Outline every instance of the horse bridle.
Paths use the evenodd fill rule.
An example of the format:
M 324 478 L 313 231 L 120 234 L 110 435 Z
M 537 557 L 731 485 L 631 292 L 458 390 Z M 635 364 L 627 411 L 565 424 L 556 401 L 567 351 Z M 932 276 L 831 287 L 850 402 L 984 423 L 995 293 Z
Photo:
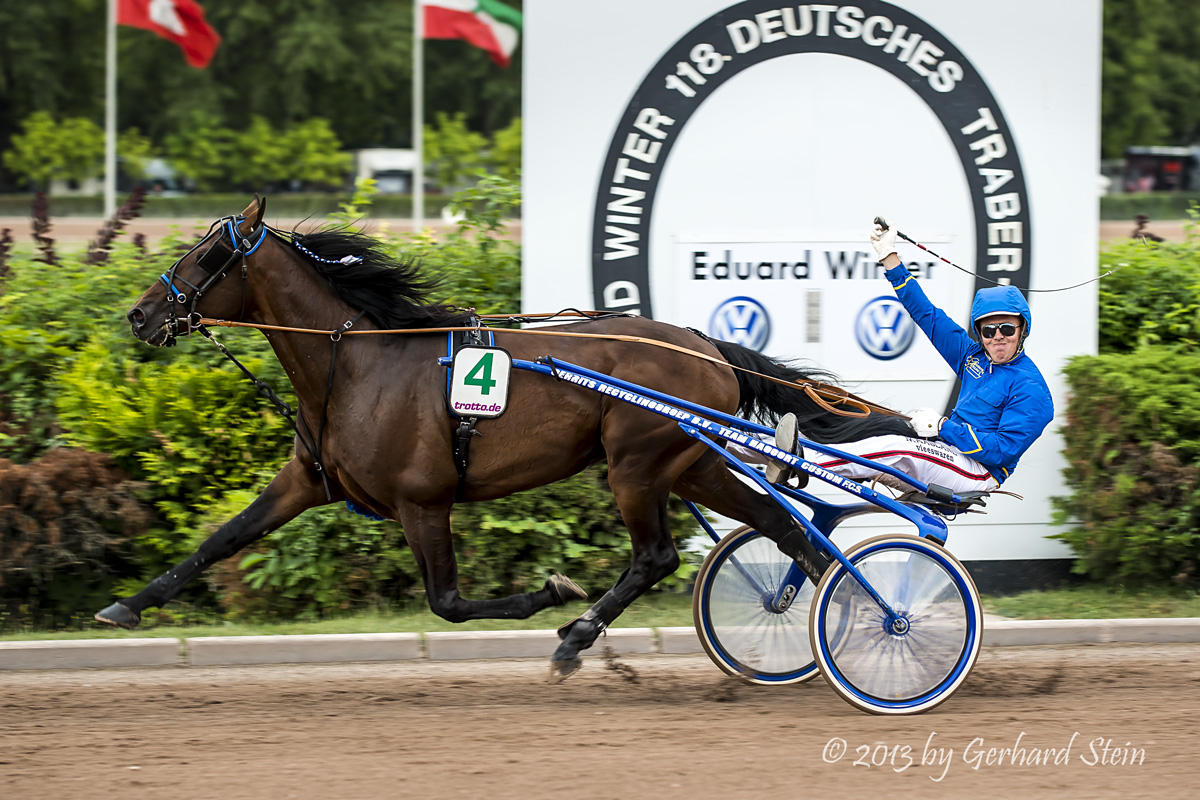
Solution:
M 332 499 L 326 471 L 321 459 L 321 448 L 334 376 L 338 345 L 343 333 L 351 328 L 366 312 L 361 312 L 331 333 L 332 347 L 328 379 L 316 435 L 312 434 L 299 409 L 295 411 L 266 384 L 257 377 L 216 339 L 203 323 L 204 316 L 195 309 L 198 301 L 240 261 L 242 269 L 242 306 L 239 321 L 245 317 L 246 284 L 248 277 L 247 260 L 262 244 L 270 227 L 261 221 L 245 236 L 240 235 L 238 225 L 246 220 L 241 215 L 224 217 L 214 222 L 205 236 L 174 263 L 168 272 L 161 275 L 159 280 L 167 287 L 168 317 L 166 325 L 168 336 L 164 346 L 174 345 L 177 334 L 197 332 L 214 344 L 220 352 L 242 371 L 258 390 L 286 419 L 313 460 L 315 469 L 321 477 L 327 500 Z M 218 236 L 195 261 L 208 275 L 198 286 L 177 274 L 181 263 L 211 240 L 215 232 Z M 176 286 L 176 280 L 194 291 L 190 298 Z M 293 239 L 293 244 L 314 258 L 323 260 Z M 181 318 L 175 311 L 176 303 L 187 313 Z M 186 327 L 180 331 L 181 319 Z
M 261 221 L 245 236 L 241 236 L 238 225 L 246 220 L 241 216 L 226 216 L 214 222 L 205 236 L 174 263 L 170 269 L 159 277 L 167 290 L 168 318 L 166 323 L 167 337 L 164 346 L 174 345 L 176 336 L 182 333 L 187 334 L 200 329 L 200 319 L 204 316 L 196 310 L 197 303 L 216 283 L 226 277 L 230 269 L 240 261 L 242 269 L 242 318 L 245 312 L 246 283 L 248 275 L 246 259 L 258 249 L 266 238 L 268 226 Z M 215 232 L 218 236 L 196 260 L 197 264 L 208 276 L 197 285 L 177 274 L 181 263 L 211 240 Z M 190 298 L 176 286 L 176 282 L 190 288 L 193 293 Z M 185 314 L 176 314 L 176 304 Z

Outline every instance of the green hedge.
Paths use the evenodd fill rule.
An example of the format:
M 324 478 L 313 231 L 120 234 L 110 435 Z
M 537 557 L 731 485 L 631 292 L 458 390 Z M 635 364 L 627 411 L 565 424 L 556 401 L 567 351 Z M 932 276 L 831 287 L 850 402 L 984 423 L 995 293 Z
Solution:
M 1143 347 L 1135 352 L 1074 359 L 1066 370 L 1071 392 L 1064 435 L 1068 465 L 1065 475 L 1074 494 L 1056 500 L 1061 521 L 1071 521 L 1071 528 L 1061 535 L 1077 555 L 1076 571 L 1105 582 L 1130 583 L 1195 580 L 1200 552 L 1200 356 L 1193 352 L 1178 352 L 1166 347 Z
M 1200 555 L 1200 347 L 1200 239 L 1193 235 L 1182 244 L 1150 245 L 1130 242 L 1109 247 L 1101 255 L 1101 270 L 1118 269 L 1099 283 L 1100 356 L 1073 358 L 1065 371 L 1070 391 L 1063 434 L 1068 465 L 1065 475 L 1071 495 L 1055 499 L 1059 521 L 1067 526 L 1061 535 L 1077 556 L 1075 571 L 1112 584 L 1159 582 L 1195 583 Z
M 1177 344 L 1193 347 L 1200 342 L 1200 250 L 1200 240 L 1194 236 L 1182 243 L 1148 243 L 1126 240 L 1105 247 L 1100 254 L 1100 272 L 1113 272 L 1098 283 L 1099 353 L 1131 352 L 1144 345 Z

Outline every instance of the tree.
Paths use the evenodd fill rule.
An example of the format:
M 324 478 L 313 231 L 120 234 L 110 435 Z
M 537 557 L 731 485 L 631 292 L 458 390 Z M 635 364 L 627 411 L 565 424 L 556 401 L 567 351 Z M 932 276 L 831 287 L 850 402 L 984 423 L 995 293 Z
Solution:
M 117 147 L 117 153 L 122 161 L 124 171 L 137 180 L 146 177 L 146 168 L 148 164 L 155 156 L 155 149 L 152 142 L 134 128 L 123 132 L 118 136 Z
M 12 136 L 12 148 L 3 154 L 3 164 L 14 174 L 25 177 L 44 189 L 52 179 L 60 177 L 80 182 L 101 173 L 104 147 L 103 133 L 95 123 L 85 118 L 69 118 L 59 123 L 47 112 L 35 112 L 22 122 L 23 133 Z
M 522 120 L 518 116 L 510 125 L 496 133 L 494 137 L 489 159 L 492 170 L 497 174 L 511 181 L 518 181 L 522 162 Z
M 1190 0 L 1125 0 L 1104 3 L 1102 86 L 1102 157 L 1120 158 L 1128 145 L 1190 145 L 1195 139 L 1200 118 L 1200 8 Z
M 65 118 L 59 126 L 57 146 L 60 150 L 63 161 L 62 173 L 67 179 L 79 182 L 103 174 L 104 142 L 104 133 L 98 125 L 88 118 L 80 117 Z
M 0 3 L 0 118 L 0 149 L 6 148 L 22 122 L 36 111 L 44 111 L 56 118 L 85 117 L 99 123 L 103 116 L 104 28 L 107 0 L 61 0 L 53 3 L 11 2 Z
M 488 143 L 487 137 L 468 129 L 464 113 L 450 114 L 439 112 L 436 116 L 436 126 L 425 126 L 424 149 L 425 160 L 429 167 L 429 174 L 437 184 L 446 189 L 456 188 L 467 176 L 483 168 L 486 163 L 485 149 Z
M 284 180 L 289 171 L 280 135 L 264 117 L 254 115 L 246 131 L 234 134 L 232 159 L 238 164 L 236 179 L 241 188 L 252 191 Z
M 190 125 L 185 125 L 179 133 L 168 135 L 166 139 L 167 160 L 176 171 L 192 179 L 200 190 L 208 190 L 232 179 L 236 149 L 236 134 L 228 128 L 213 126 L 197 114 Z
M 210 128 L 248 129 L 257 114 L 279 131 L 314 117 L 328 118 L 332 132 L 346 148 L 411 146 L 412 0 L 203 0 L 207 19 L 223 38 L 211 66 L 201 71 L 185 64 L 177 46 L 148 32 L 126 27 L 118 29 L 118 129 L 137 128 L 154 143 L 164 143 L 169 135 L 182 135 L 198 116 Z M 104 24 L 107 0 L 64 0 L 54 3 L 2 3 L 0 13 L 0 147 L 4 148 L 21 120 L 36 111 L 101 121 L 103 116 Z M 490 135 L 508 125 L 520 113 L 521 47 L 508 70 L 497 67 L 483 51 L 455 40 L 425 42 L 426 114 L 462 112 L 469 128 Z
M 62 168 L 62 155 L 56 148 L 56 124 L 50 114 L 45 112 L 36 112 L 25 119 L 21 126 L 24 133 L 12 136 L 12 148 L 3 154 L 3 162 L 6 168 L 15 174 L 24 177 L 38 186 L 44 188 L 48 186 L 51 179 Z
M 343 152 L 342 147 L 328 120 L 323 118 L 313 118 L 288 129 L 283 136 L 280 145 L 283 154 L 283 162 L 287 168 L 286 179 L 315 187 L 337 187 L 345 183 L 353 167 L 353 160 L 350 154 Z

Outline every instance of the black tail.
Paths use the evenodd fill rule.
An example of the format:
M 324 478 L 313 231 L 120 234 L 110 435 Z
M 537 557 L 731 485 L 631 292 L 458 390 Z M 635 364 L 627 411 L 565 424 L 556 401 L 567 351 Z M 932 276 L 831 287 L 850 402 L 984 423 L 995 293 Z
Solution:
M 835 414 L 823 408 L 802 391 L 735 369 L 740 391 L 738 414 L 773 426 L 783 414 L 790 412 L 796 414 L 799 429 L 805 437 L 817 442 L 832 444 L 859 440 L 875 436 L 891 434 L 911 436 L 915 433 L 906 420 L 892 415 L 873 413 L 866 417 L 848 417 Z M 824 369 L 807 367 L 794 362 L 780 362 L 733 343 L 711 340 L 725 359 L 732 365 L 775 378 L 794 382 L 815 381 L 836 385 L 837 377 Z

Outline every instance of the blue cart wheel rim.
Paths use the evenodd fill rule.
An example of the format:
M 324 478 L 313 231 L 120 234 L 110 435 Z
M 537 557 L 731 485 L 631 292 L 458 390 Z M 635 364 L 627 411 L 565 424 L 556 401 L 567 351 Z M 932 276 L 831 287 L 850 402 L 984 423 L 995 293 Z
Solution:
M 831 569 L 816 591 L 810 627 L 811 640 L 821 670 L 836 693 L 858 708 L 877 714 L 911 714 L 928 710 L 946 700 L 961 684 L 975 663 L 981 642 L 982 612 L 973 582 L 959 561 L 935 544 L 907 535 L 890 535 L 868 540 L 850 551 L 848 558 L 881 596 L 910 623 L 910 629 L 899 634 L 885 628 L 883 611 L 840 564 Z M 916 565 L 904 576 L 900 567 Z M 906 585 L 900 578 L 912 579 L 914 586 Z M 889 569 L 874 568 L 891 561 Z
M 812 654 L 808 631 L 808 609 L 814 589 L 810 581 L 803 581 L 791 606 L 782 613 L 768 610 L 764 594 L 775 595 L 792 563 L 770 540 L 748 527 L 742 527 L 723 538 L 712 550 L 702 567 L 695 586 L 694 617 L 697 633 L 709 657 L 725 672 L 755 683 L 778 684 L 801 682 L 815 677 L 818 670 Z

